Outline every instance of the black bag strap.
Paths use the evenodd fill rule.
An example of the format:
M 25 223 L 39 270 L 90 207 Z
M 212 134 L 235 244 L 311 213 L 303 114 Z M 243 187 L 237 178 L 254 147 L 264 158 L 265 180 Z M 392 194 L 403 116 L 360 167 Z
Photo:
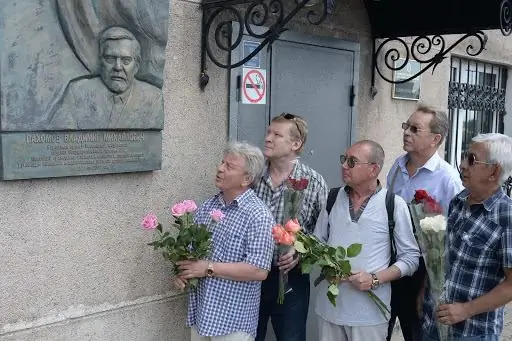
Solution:
M 396 251 L 395 233 L 394 235 L 395 229 L 395 225 L 396 225 L 394 217 L 395 201 L 395 195 L 393 191 L 394 187 L 395 181 L 400 170 L 398 164 L 397 166 L 390 184 L 388 186 L 386 197 L 386 207 L 388 218 L 388 223 L 390 239 L 391 251 L 391 255 L 390 266 L 396 262 L 397 249 Z
M 395 221 L 394 217 L 395 203 L 395 195 L 391 189 L 387 189 L 386 198 L 385 200 L 388 219 L 388 224 L 390 240 L 391 250 L 391 255 L 390 266 L 396 262 L 396 258 L 397 250 L 396 252 L 395 233 L 394 235 L 395 229 Z
M 336 201 L 337 197 L 338 194 L 341 187 L 337 187 L 329 190 L 326 206 L 327 215 L 329 216 L 333 206 Z M 329 238 L 330 232 L 330 225 L 328 221 L 327 230 L 327 238 Z

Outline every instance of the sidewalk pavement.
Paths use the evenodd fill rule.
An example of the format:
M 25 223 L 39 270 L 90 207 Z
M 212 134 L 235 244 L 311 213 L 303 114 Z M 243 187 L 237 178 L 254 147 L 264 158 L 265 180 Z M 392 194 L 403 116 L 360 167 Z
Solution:
M 512 341 L 512 303 L 507 306 L 506 305 L 505 313 L 505 317 L 504 328 L 502 336 L 499 341 Z M 403 341 L 403 338 L 401 334 L 401 331 L 397 330 L 398 329 L 397 327 L 391 341 Z

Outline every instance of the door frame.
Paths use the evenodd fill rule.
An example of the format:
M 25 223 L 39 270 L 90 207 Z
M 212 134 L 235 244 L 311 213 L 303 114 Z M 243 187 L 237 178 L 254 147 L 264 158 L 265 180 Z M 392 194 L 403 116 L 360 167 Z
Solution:
M 298 32 L 284 31 L 277 40 L 281 41 L 346 51 L 353 53 L 352 77 L 352 84 L 354 88 L 354 98 L 353 105 L 350 109 L 350 144 L 353 144 L 357 139 L 358 100 L 359 94 L 360 45 L 358 42 L 347 41 L 330 37 L 314 36 Z M 235 140 L 237 137 L 237 129 L 239 105 L 242 104 L 239 97 L 239 90 L 237 82 L 238 73 L 233 71 L 240 68 L 230 69 L 229 79 L 228 140 Z M 241 43 L 236 49 L 232 51 L 231 60 L 233 63 L 238 61 L 244 44 Z M 267 72 L 267 89 L 270 89 L 271 71 L 271 58 L 267 58 L 265 65 Z M 270 110 L 271 96 L 269 96 L 264 107 L 268 117 L 267 126 L 270 122 Z M 232 22 L 232 27 L 233 37 L 237 36 L 241 27 L 238 22 Z M 257 34 L 263 34 L 268 30 L 265 27 L 251 26 L 251 29 Z M 248 33 L 244 26 L 244 35 Z M 262 40 L 260 39 L 250 38 L 253 40 Z M 272 47 L 270 45 L 270 57 Z

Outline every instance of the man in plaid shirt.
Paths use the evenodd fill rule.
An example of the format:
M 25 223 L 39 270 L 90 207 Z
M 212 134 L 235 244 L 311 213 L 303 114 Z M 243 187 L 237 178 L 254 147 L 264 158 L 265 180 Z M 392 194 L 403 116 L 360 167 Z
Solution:
M 312 233 L 321 210 L 325 206 L 328 193 L 328 187 L 322 176 L 312 169 L 298 161 L 299 154 L 303 151 L 307 136 L 307 123 L 300 117 L 286 112 L 272 119 L 265 140 L 264 155 L 267 159 L 267 166 L 260 181 L 254 188 L 256 193 L 270 209 L 277 223 L 283 224 L 284 214 L 284 198 L 283 193 L 286 187 L 284 182 L 290 177 L 295 179 L 306 178 L 309 182 L 304 194 L 302 205 L 298 219 L 301 226 L 306 233 Z M 264 341 L 267 331 L 267 325 L 270 317 L 277 341 L 306 341 L 306 325 L 309 305 L 310 289 L 309 275 L 300 273 L 297 254 L 293 251 L 285 255 L 280 256 L 277 264 L 273 264 L 272 268 L 267 278 L 262 285 L 262 295 L 260 307 L 258 330 L 256 341 Z M 292 290 L 285 295 L 283 304 L 277 303 L 279 270 L 288 274 L 288 284 Z
M 461 176 L 465 189 L 450 202 L 447 226 L 447 260 L 445 289 L 447 303 L 435 308 L 427 289 L 425 296 L 423 320 L 424 341 L 433 341 L 438 339 L 435 321 L 451 326 L 450 333 L 454 337 L 449 341 L 498 341 L 503 329 L 504 311 L 502 307 L 512 300 L 512 200 L 502 191 L 501 184 L 512 174 L 512 138 L 501 134 L 482 134 L 473 138 L 469 151 L 465 153 L 461 166 Z
M 200 278 L 197 290 L 190 290 L 187 325 L 191 327 L 191 341 L 253 341 L 256 335 L 262 281 L 266 278 L 271 264 L 273 252 L 273 242 L 271 230 L 275 222 L 269 209 L 256 195 L 250 187 L 253 182 L 261 177 L 265 159 L 258 148 L 244 143 L 232 143 L 225 151 L 223 160 L 218 169 L 215 182 L 221 192 L 205 202 L 197 211 L 194 218 L 197 223 L 209 224 L 212 220 L 210 213 L 214 210 L 221 210 L 225 217 L 212 226 L 212 247 L 211 256 L 206 260 L 177 262 L 181 273 L 175 280 L 175 286 L 182 290 L 189 279 Z

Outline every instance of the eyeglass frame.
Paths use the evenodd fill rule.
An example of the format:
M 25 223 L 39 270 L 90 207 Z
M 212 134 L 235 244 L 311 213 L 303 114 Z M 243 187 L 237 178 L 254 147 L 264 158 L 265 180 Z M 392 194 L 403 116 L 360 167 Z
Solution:
M 477 164 L 491 165 L 495 165 L 497 163 L 490 162 L 486 162 L 478 160 L 476 154 L 472 152 L 468 151 L 466 151 L 462 154 L 461 159 L 461 163 L 467 160 L 467 163 L 469 167 L 472 167 L 476 165 Z
M 433 132 L 429 131 L 426 129 L 419 128 L 415 125 L 410 124 L 406 122 L 402 122 L 401 127 L 404 131 L 408 130 L 408 129 L 412 132 L 410 133 L 416 134 L 419 132 L 427 132 L 431 133 Z
M 378 163 L 372 162 L 362 162 L 358 160 L 355 157 L 351 156 L 352 157 L 347 157 L 347 156 L 342 154 L 342 155 L 338 156 L 340 157 L 340 164 L 343 166 L 347 161 L 347 166 L 351 169 L 356 168 L 354 167 L 358 164 L 369 164 L 374 165 Z

